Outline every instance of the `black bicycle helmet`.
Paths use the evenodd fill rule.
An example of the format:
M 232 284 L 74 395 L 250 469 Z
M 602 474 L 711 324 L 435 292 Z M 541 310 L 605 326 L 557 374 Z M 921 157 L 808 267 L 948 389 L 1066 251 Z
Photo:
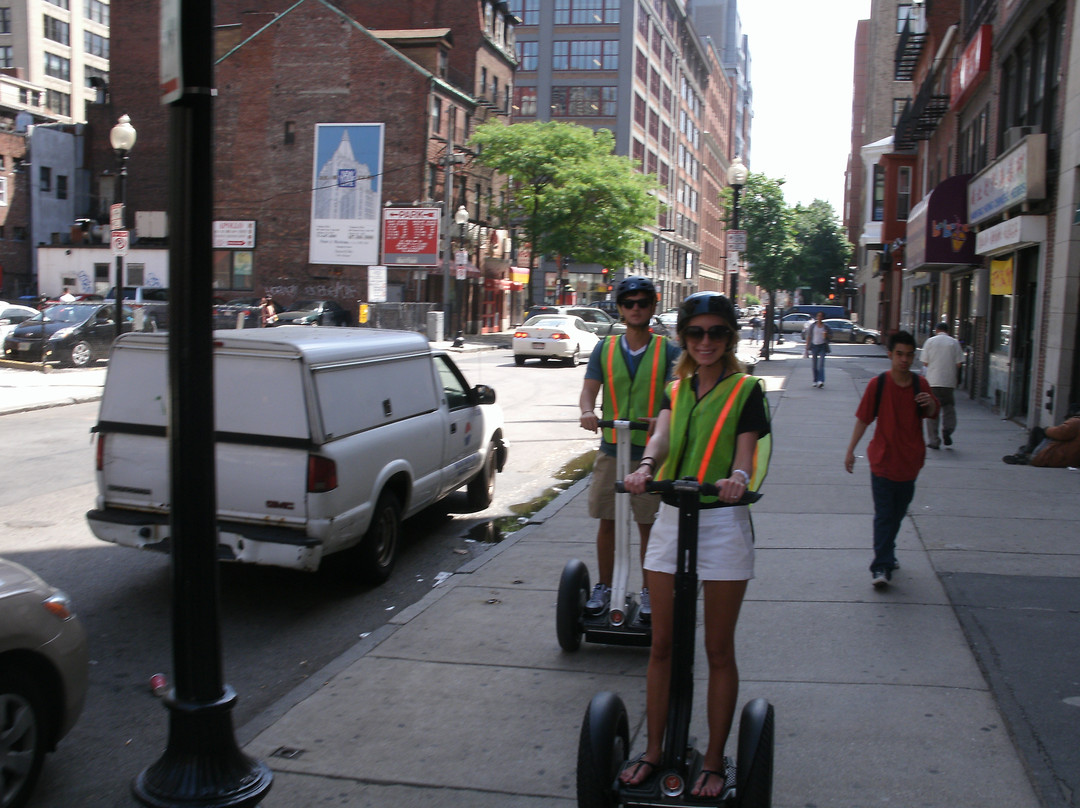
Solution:
M 737 319 L 733 305 L 727 297 L 718 292 L 699 292 L 689 296 L 679 304 L 676 332 L 681 335 L 684 328 L 692 317 L 703 314 L 717 314 L 732 326 L 737 328 Z
M 650 279 L 640 276 L 626 276 L 618 285 L 616 293 L 616 302 L 620 301 L 627 295 L 638 292 L 643 292 L 651 296 L 654 303 L 657 299 L 657 294 L 655 286 Z

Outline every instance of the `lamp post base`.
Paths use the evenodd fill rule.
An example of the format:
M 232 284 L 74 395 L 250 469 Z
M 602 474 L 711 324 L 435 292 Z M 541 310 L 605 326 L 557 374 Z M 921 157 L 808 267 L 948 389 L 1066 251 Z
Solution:
M 141 804 L 155 808 L 245 808 L 258 805 L 272 786 L 272 773 L 264 763 L 248 757 L 237 747 L 230 714 L 236 700 L 236 693 L 227 685 L 223 696 L 216 702 L 178 702 L 171 693 L 165 703 L 170 711 L 170 726 L 168 746 L 160 759 L 137 776 L 132 787 L 133 795 Z

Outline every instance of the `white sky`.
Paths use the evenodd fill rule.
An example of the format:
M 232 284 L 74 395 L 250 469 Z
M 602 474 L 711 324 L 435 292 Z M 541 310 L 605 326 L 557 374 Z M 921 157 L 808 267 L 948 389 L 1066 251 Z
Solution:
M 831 203 L 838 217 L 843 218 L 844 178 L 850 146 L 855 31 L 858 20 L 870 17 L 870 0 L 830 0 L 821 3 L 804 0 L 744 0 L 737 5 L 744 33 L 749 39 L 754 118 L 751 131 L 750 170 L 777 179 L 785 179 L 784 192 L 788 204 L 808 204 L 818 197 Z

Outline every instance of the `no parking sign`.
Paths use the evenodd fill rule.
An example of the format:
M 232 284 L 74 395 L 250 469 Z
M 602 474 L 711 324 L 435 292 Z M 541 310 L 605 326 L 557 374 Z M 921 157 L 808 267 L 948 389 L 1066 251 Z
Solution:
M 128 253 L 129 239 L 129 231 L 125 230 L 115 230 L 111 232 L 111 248 L 113 256 L 126 256 Z

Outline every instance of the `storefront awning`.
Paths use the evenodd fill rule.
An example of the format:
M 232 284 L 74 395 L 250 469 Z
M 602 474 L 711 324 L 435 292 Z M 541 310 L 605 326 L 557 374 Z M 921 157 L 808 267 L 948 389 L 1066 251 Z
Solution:
M 912 271 L 940 270 L 960 265 L 979 264 L 975 251 L 975 232 L 968 220 L 967 185 L 971 175 L 965 174 L 951 177 L 942 182 L 926 197 L 913 208 L 908 218 L 906 240 L 905 269 Z
M 976 237 L 975 252 L 979 255 L 997 256 L 1045 242 L 1047 235 L 1047 216 L 1022 215 L 1012 218 L 979 232 Z

